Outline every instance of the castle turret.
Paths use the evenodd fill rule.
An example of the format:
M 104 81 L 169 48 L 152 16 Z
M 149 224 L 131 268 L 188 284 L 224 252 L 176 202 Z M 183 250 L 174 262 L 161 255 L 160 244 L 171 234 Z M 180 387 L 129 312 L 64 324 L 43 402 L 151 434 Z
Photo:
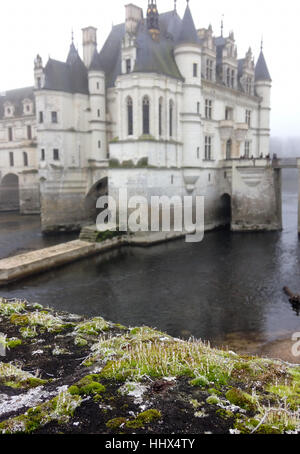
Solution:
M 187 6 L 183 20 L 182 19 L 181 29 L 176 42 L 175 51 L 175 57 L 177 65 L 184 79 L 183 90 L 182 117 L 181 117 L 184 148 L 183 153 L 183 165 L 186 167 L 190 166 L 195 167 L 199 166 L 199 155 L 197 155 L 197 149 L 203 150 L 203 135 L 201 131 L 201 60 L 202 56 L 200 43 L 188 3 L 187 3 Z
M 93 161 L 102 161 L 107 159 L 108 152 L 107 145 L 106 114 L 106 93 L 105 74 L 97 51 L 95 50 L 90 67 L 88 72 L 91 114 L 90 121 L 90 127 L 92 134 L 92 146 L 89 155 L 89 159 Z
M 270 153 L 270 125 L 271 103 L 271 95 L 272 81 L 265 59 L 262 47 L 261 52 L 255 68 L 255 86 L 256 94 L 261 98 L 261 102 L 259 108 L 259 155 L 263 154 L 265 156 Z

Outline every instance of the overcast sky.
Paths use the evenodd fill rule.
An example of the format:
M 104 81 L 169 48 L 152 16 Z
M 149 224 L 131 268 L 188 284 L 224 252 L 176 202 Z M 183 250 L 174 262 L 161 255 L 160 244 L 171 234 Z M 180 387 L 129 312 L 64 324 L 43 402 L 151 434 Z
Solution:
M 221 18 L 224 13 L 224 31 L 226 36 L 230 30 L 234 30 L 238 48 L 239 58 L 243 57 L 250 45 L 257 59 L 259 53 L 261 36 L 264 35 L 264 52 L 273 81 L 272 114 L 272 129 L 273 135 L 287 136 L 292 135 L 300 136 L 300 35 L 299 31 L 300 19 L 300 0 L 211 0 L 207 1 L 191 0 L 190 5 L 197 28 L 206 27 L 211 23 L 215 34 L 219 36 Z M 53 0 L 49 2 L 33 0 L 1 0 L 0 52 L 1 58 L 0 91 L 33 85 L 33 61 L 36 54 L 40 52 L 45 64 L 49 56 L 59 60 L 65 60 L 70 45 L 72 28 L 74 29 L 75 43 L 81 51 L 81 28 L 92 25 L 98 28 L 99 49 L 104 42 L 113 24 L 124 22 L 125 13 L 124 6 L 131 0 Z M 157 0 L 159 12 L 164 12 L 174 8 L 174 0 Z M 186 0 L 178 0 L 178 12 L 182 17 L 186 4 Z M 146 9 L 147 0 L 133 0 L 132 2 Z

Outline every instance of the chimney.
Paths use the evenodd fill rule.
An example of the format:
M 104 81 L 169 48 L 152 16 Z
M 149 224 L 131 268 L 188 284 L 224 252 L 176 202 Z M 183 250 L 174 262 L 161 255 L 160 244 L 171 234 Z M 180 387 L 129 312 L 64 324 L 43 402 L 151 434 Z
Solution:
M 95 50 L 97 50 L 97 29 L 91 26 L 86 28 L 82 29 L 83 35 L 83 60 L 86 67 L 89 68 L 93 58 Z
M 143 9 L 139 7 L 132 4 L 129 4 L 125 6 L 126 12 L 126 32 L 131 34 L 135 34 L 136 33 L 139 22 L 143 19 Z

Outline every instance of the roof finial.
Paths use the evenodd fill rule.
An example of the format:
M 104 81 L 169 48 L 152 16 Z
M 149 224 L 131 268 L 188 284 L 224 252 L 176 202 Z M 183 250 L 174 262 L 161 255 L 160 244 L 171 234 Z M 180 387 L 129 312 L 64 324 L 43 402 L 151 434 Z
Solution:
M 71 34 L 71 40 L 73 44 L 74 42 L 74 31 L 72 27 Z
M 261 52 L 263 52 L 263 46 L 264 44 L 263 37 L 262 35 L 261 42 Z
M 177 0 L 174 0 L 174 10 L 176 13 L 177 9 Z
M 224 14 L 222 15 L 221 24 L 221 37 L 223 37 L 224 25 Z

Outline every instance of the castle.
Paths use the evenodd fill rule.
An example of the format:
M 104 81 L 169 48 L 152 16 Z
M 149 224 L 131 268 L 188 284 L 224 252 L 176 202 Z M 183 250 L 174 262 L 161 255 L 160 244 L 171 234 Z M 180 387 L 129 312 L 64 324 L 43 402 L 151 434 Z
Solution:
M 0 182 L 3 189 L 0 199 L 0 210 L 19 205 L 22 213 L 41 212 L 43 231 L 75 230 L 90 221 L 95 221 L 96 201 L 100 195 L 109 194 L 116 197 L 120 188 L 127 188 L 130 195 L 167 195 L 205 195 L 205 228 L 212 229 L 230 221 L 233 230 L 272 230 L 281 228 L 280 174 L 271 166 L 269 156 L 271 96 L 271 79 L 262 50 L 255 66 L 251 48 L 243 59 L 238 59 L 234 34 L 215 37 L 211 26 L 197 30 L 188 3 L 182 20 L 176 12 L 176 1 L 174 11 L 160 14 L 155 0 L 149 0 L 145 18 L 142 9 L 132 4 L 126 6 L 125 23 L 113 27 L 101 51 L 97 51 L 97 30 L 93 27 L 83 28 L 83 61 L 72 41 L 66 63 L 49 58 L 45 66 L 39 55 L 34 61 L 34 87 L 7 92 L 0 97 Z M 18 183 L 19 198 L 14 190 Z

